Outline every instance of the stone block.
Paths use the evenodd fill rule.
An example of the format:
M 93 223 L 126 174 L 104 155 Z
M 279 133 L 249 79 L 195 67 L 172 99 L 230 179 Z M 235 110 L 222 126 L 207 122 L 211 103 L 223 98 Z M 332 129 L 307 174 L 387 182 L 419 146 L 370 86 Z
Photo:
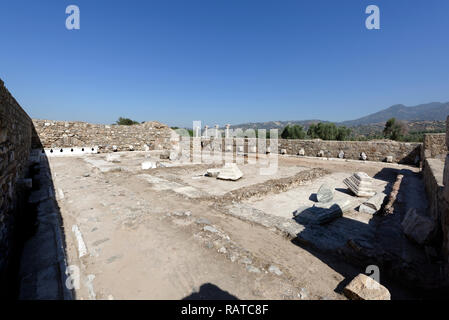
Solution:
M 410 209 L 406 214 L 401 224 L 404 232 L 409 239 L 421 245 L 428 243 L 432 241 L 435 235 L 436 225 L 434 221 L 430 218 L 424 215 L 426 212 L 420 212 L 418 213 L 416 209 Z
M 375 195 L 375 191 L 372 188 L 372 178 L 367 175 L 366 173 L 362 172 L 357 172 L 348 178 L 344 179 L 344 182 L 347 186 L 356 196 L 361 197 L 371 197 Z
M 372 278 L 364 274 L 359 274 L 345 287 L 343 291 L 345 295 L 348 299 L 355 300 L 391 300 L 391 295 L 387 288 L 386 288 Z
M 169 159 L 172 161 L 175 161 L 179 159 L 180 157 L 179 153 L 174 151 L 171 151 L 169 155 Z
M 301 156 L 305 156 L 305 151 L 302 147 L 298 152 L 298 155 Z
M 158 166 L 157 162 L 149 161 L 145 161 L 147 162 L 143 162 L 141 165 L 142 170 L 146 170 L 153 169 L 157 168 Z
M 332 201 L 333 199 L 333 189 L 326 184 L 323 184 L 319 189 L 316 195 L 318 203 L 319 202 L 326 203 Z
M 220 169 L 220 173 L 218 174 L 217 178 L 223 180 L 230 180 L 235 181 L 240 179 L 243 175 L 243 174 L 235 163 L 226 163 L 224 167 Z
M 219 174 L 221 169 L 217 168 L 211 168 L 213 169 L 208 169 L 206 172 L 205 176 L 210 177 L 217 177 Z
M 170 153 L 169 151 L 165 151 L 160 154 L 160 159 L 166 160 L 170 159 Z
M 342 217 L 343 213 L 351 209 L 352 207 L 352 202 L 349 200 L 340 200 L 340 201 L 323 204 L 319 205 L 315 205 L 311 207 L 302 207 L 296 210 L 293 214 L 296 220 L 302 224 L 325 224 L 330 222 L 340 217 Z
M 394 156 L 390 155 L 386 157 L 385 161 L 388 163 L 393 163 L 393 157 Z
M 384 192 L 379 192 L 368 200 L 362 204 L 361 204 L 359 208 L 359 212 L 364 213 L 371 214 L 375 214 L 380 211 L 383 204 L 384 203 L 387 196 Z
M 363 161 L 367 160 L 367 156 L 363 151 L 360 155 L 360 160 L 364 160 Z

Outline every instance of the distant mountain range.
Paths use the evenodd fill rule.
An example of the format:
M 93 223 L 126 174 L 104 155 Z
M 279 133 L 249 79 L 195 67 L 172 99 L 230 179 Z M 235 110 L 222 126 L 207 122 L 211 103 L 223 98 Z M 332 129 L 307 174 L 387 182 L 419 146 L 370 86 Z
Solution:
M 409 107 L 401 104 L 395 105 L 380 111 L 358 119 L 340 122 L 335 122 L 338 126 L 343 125 L 352 128 L 360 134 L 367 134 L 382 131 L 386 121 L 393 117 L 397 119 L 406 122 L 410 131 L 435 131 L 444 130 L 445 121 L 449 113 L 449 102 L 444 103 L 436 102 L 418 105 Z M 323 120 L 291 120 L 289 121 L 275 121 L 251 123 L 247 123 L 236 125 L 232 125 L 231 128 L 239 128 L 246 129 L 250 128 L 257 129 L 282 129 L 288 125 L 300 125 L 307 129 L 312 123 L 325 122 L 330 122 Z
M 384 122 L 393 117 L 399 120 L 412 121 L 445 121 L 449 113 L 449 103 L 432 102 L 432 103 L 418 105 L 416 106 L 408 107 L 401 104 L 395 105 L 383 110 L 355 120 L 341 122 L 340 124 L 351 127 L 354 126 L 371 124 Z

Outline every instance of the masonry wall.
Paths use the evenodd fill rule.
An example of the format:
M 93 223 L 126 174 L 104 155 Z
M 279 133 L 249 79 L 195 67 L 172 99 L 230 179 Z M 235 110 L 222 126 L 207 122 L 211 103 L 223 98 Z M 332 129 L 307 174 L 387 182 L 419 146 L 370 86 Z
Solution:
M 429 217 L 433 219 L 435 222 L 439 231 L 438 234 L 442 234 L 443 227 L 443 223 L 446 210 L 449 207 L 444 199 L 444 195 L 443 192 L 444 188 L 443 181 L 444 161 L 440 159 L 430 158 L 425 158 L 423 166 L 422 173 L 426 191 L 429 204 L 428 213 Z
M 449 157 L 448 153 L 449 143 L 449 118 L 448 116 L 446 127 L 446 134 L 435 134 L 427 135 L 424 144 L 425 149 L 423 152 L 425 155 L 422 172 L 429 204 L 429 216 L 436 222 L 441 243 L 441 252 L 445 263 L 448 267 L 445 269 L 448 274 L 445 276 L 449 278 L 449 190 Z
M 152 150 L 170 150 L 177 140 L 177 137 L 171 129 L 167 126 L 158 122 L 147 122 L 142 124 L 129 126 L 92 124 L 83 122 L 73 122 L 42 120 L 37 120 L 33 119 L 34 126 L 44 148 L 94 147 L 98 147 L 100 152 L 111 152 L 116 145 L 118 151 L 129 151 L 131 146 L 135 150 L 145 150 L 145 144 Z
M 401 163 L 414 164 L 419 161 L 421 144 L 419 143 L 408 143 L 385 140 L 377 141 L 335 141 L 313 140 L 289 140 L 279 139 L 279 151 L 286 148 L 287 154 L 298 154 L 300 149 L 304 149 L 306 156 L 317 156 L 320 151 L 324 151 L 324 156 L 337 158 L 341 150 L 344 152 L 344 158 L 359 160 L 362 152 L 366 153 L 367 160 L 376 161 L 385 161 L 387 156 L 393 156 L 393 162 Z
M 7 264 L 12 251 L 15 216 L 17 211 L 19 194 L 18 189 L 18 183 L 19 179 L 23 178 L 27 172 L 33 132 L 32 127 L 32 121 L 5 87 L 3 81 L 0 79 L 0 287 L 3 282 L 6 275 Z
M 343 151 L 345 159 L 359 160 L 362 152 L 366 153 L 367 160 L 374 161 L 385 161 L 388 156 L 393 156 L 393 162 L 408 164 L 416 164 L 420 159 L 421 147 L 422 143 L 408 143 L 385 140 L 363 142 L 359 141 L 326 141 L 317 139 L 315 140 L 296 140 L 278 139 L 278 154 L 285 150 L 287 155 L 297 155 L 302 148 L 304 151 L 304 156 L 308 156 L 317 157 L 321 150 L 323 151 L 324 157 L 337 158 L 340 152 Z M 254 139 L 244 139 L 244 152 L 254 152 L 252 146 L 257 146 L 257 141 Z M 213 139 L 207 139 L 203 138 L 202 143 L 204 147 L 213 149 L 214 144 Z M 265 153 L 266 149 L 257 147 L 257 153 Z M 221 149 L 225 151 L 226 139 L 223 140 Z M 268 138 L 265 145 L 270 146 L 270 140 Z M 234 152 L 236 150 L 235 141 L 233 143 Z M 272 152 L 275 150 L 269 150 Z
M 424 137 L 422 150 L 421 155 L 421 159 L 430 158 L 444 159 L 447 153 L 448 153 L 448 149 L 446 145 L 446 133 L 440 133 L 438 134 L 425 134 Z

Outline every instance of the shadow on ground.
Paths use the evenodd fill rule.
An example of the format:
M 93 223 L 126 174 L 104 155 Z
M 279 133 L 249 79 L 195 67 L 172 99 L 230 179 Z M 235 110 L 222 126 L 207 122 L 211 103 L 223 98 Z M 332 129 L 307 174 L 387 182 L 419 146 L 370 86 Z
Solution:
M 385 168 L 373 177 L 388 182 L 384 192 L 389 193 L 398 173 L 404 174 L 406 182 L 401 185 L 398 197 L 399 201 L 395 203 L 395 210 L 393 214 L 388 216 L 375 215 L 366 223 L 344 216 L 322 225 L 312 223 L 306 219 L 295 217 L 295 221 L 304 226 L 304 230 L 291 242 L 308 251 L 346 278 L 334 290 L 341 294 L 343 289 L 358 273 L 365 273 L 367 266 L 374 265 L 379 268 L 381 284 L 388 288 L 393 299 L 413 299 L 429 297 L 430 288 L 438 284 L 439 266 L 429 259 L 423 248 L 410 242 L 403 233 L 401 225 L 407 206 L 407 197 L 419 197 L 412 192 L 424 192 L 415 187 L 411 188 L 409 184 L 417 179 L 421 179 L 419 175 L 409 170 L 402 170 L 390 168 Z M 337 189 L 339 193 L 349 191 Z
M 74 292 L 66 287 L 67 278 L 66 271 L 66 244 L 61 213 L 56 200 L 57 191 L 55 189 L 48 160 L 34 130 L 33 141 L 33 149 L 30 156 L 30 164 L 27 178 L 32 180 L 32 189 L 18 190 L 20 198 L 20 204 L 15 223 L 15 234 L 14 238 L 15 248 L 10 268 L 7 299 L 32 300 L 65 300 L 74 298 Z
M 208 283 L 201 285 L 201 286 L 198 292 L 193 292 L 188 296 L 187 296 L 182 300 L 238 300 L 238 298 L 228 292 L 221 289 L 217 286 L 213 284 L 209 283 Z

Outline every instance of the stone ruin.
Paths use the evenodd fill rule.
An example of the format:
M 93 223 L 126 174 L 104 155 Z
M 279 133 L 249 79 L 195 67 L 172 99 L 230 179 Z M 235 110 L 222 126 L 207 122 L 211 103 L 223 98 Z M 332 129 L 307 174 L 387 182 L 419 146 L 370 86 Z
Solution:
M 348 187 L 356 196 L 361 197 L 371 197 L 375 195 L 375 191 L 372 188 L 372 178 L 367 175 L 366 173 L 362 172 L 357 172 L 348 178 L 344 180 L 344 182 Z
M 63 154 L 89 151 L 107 153 L 104 162 L 117 163 L 123 160 L 120 155 L 112 152 L 161 150 L 162 160 L 179 161 L 178 156 L 173 154 L 179 145 L 179 139 L 168 126 L 154 122 L 129 127 L 94 125 L 83 123 L 31 120 L 0 81 L 0 164 L 1 168 L 0 183 L 2 190 L 0 201 L 0 284 L 5 282 L 8 276 L 9 260 L 14 249 L 13 236 L 17 229 L 16 221 L 20 220 L 21 204 L 33 185 L 27 177 L 29 165 L 35 155 L 30 150 L 44 149 L 44 156 L 48 152 Z M 293 156 L 341 158 L 345 160 L 364 160 L 416 164 L 417 157 L 421 160 L 422 172 L 430 206 L 428 210 L 409 210 L 400 222 L 401 230 L 408 239 L 440 263 L 442 285 L 448 282 L 449 248 L 449 161 L 448 151 L 449 131 L 444 142 L 442 138 L 425 138 L 425 146 L 418 144 L 382 142 L 355 142 L 280 140 L 277 151 L 273 146 L 271 152 Z M 302 225 L 295 224 L 292 234 L 303 242 L 316 243 L 330 239 L 337 233 L 338 226 L 344 225 L 345 213 L 354 205 L 351 200 L 336 199 L 334 186 L 323 184 L 317 191 L 317 201 L 313 206 L 297 208 L 293 218 Z M 365 197 L 358 212 L 379 216 L 390 195 L 387 191 L 375 193 L 372 189 L 372 177 L 359 172 L 344 180 L 347 187 L 356 197 Z M 368 240 L 355 237 L 345 243 L 346 247 L 354 250 L 350 252 L 343 251 L 345 258 L 378 257 L 374 248 L 385 250 L 383 258 L 392 259 L 385 239 Z M 390 299 L 389 294 L 381 285 L 376 292 L 368 290 L 373 284 L 370 277 L 357 276 L 344 290 L 346 295 L 352 299 Z M 205 175 L 220 179 L 246 182 L 246 178 L 236 164 L 228 164 L 221 168 L 208 169 Z M 263 152 L 246 140 L 243 146 L 232 145 L 232 152 L 249 153 Z M 142 171 L 159 167 L 158 161 L 146 161 L 141 164 Z M 229 147 L 214 147 L 218 151 L 231 152 Z M 402 272 L 399 265 L 393 264 L 393 271 Z M 317 229 L 322 237 L 318 240 L 314 234 Z M 259 217 L 260 212 L 245 217 Z M 153 182 L 164 181 L 153 176 Z M 271 220 L 263 216 L 263 224 Z M 58 197 L 64 197 L 63 193 L 56 192 Z M 234 183 L 216 181 L 225 185 Z

